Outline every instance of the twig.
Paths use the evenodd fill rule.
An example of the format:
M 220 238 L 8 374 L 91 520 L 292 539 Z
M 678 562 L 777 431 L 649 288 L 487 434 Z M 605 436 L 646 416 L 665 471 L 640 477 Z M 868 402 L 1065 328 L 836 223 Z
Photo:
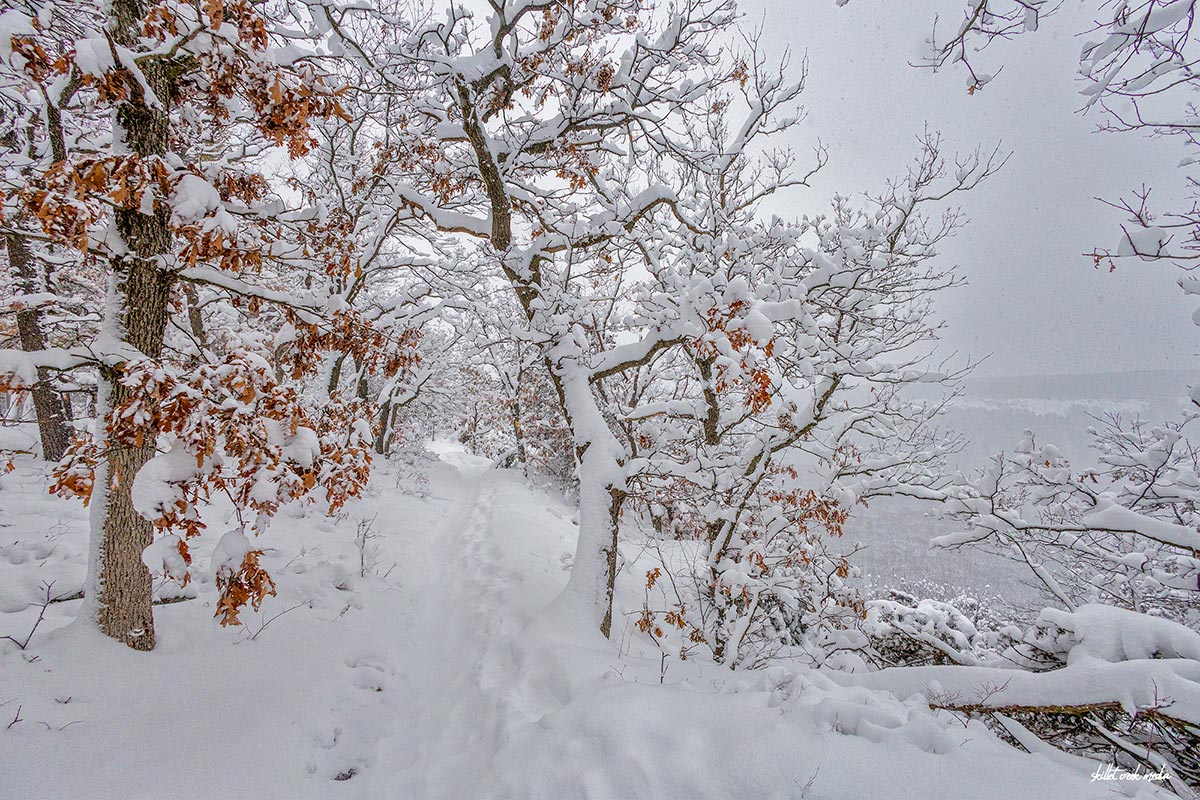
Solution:
M 175 597 L 161 598 L 152 602 L 152 605 L 162 605 L 173 604 L 196 599 L 194 596 L 177 596 Z
M 54 580 L 48 583 L 43 583 L 46 597 L 45 601 L 40 604 L 39 614 L 37 619 L 23 641 L 20 641 L 12 635 L 6 635 L 0 638 L 9 640 L 16 644 L 20 650 L 24 651 L 38 628 L 45 617 L 46 611 L 49 605 L 56 601 L 51 595 L 52 588 L 54 584 Z
M 83 599 L 84 597 L 84 592 L 82 588 L 75 592 L 53 598 L 49 602 L 52 604 L 66 602 Z
M 52 727 L 48 722 L 38 720 L 38 724 L 45 726 L 48 731 L 56 731 L 60 732 L 73 725 L 82 723 L 84 720 L 75 720 L 65 724 L 57 728 Z
M 305 600 L 282 610 L 271 617 L 266 619 L 254 633 L 249 638 L 250 641 L 255 641 L 262 632 L 274 621 L 285 614 L 290 612 L 302 606 L 307 605 L 311 607 L 311 600 Z

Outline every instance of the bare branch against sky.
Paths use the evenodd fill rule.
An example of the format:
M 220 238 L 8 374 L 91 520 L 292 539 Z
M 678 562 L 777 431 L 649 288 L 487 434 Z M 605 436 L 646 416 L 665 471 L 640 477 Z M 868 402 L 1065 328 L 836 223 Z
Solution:
M 1184 153 L 1177 143 L 1095 132 L 1100 118 L 1076 113 L 1083 103 L 1076 77 L 1081 40 L 1074 33 L 1088 28 L 1086 13 L 1071 5 L 1044 21 L 1040 32 L 1005 43 L 1003 51 L 981 53 L 980 61 L 1004 69 L 983 91 L 968 95 L 967 76 L 951 68 L 936 74 L 908 66 L 918 61 L 937 12 L 947 19 L 960 12 L 961 3 L 938 0 L 913 7 L 877 0 L 858 0 L 840 8 L 833 2 L 780 3 L 755 0 L 744 5 L 751 22 L 761 22 L 766 46 L 773 52 L 791 49 L 794 64 L 808 56 L 807 121 L 792 134 L 799 149 L 820 139 L 829 146 L 830 164 L 814 183 L 818 195 L 860 191 L 903 169 L 925 124 L 946 134 L 947 146 L 967 150 L 1000 142 L 1014 154 L 1001 174 L 963 204 L 973 223 L 943 251 L 960 264 L 969 285 L 938 299 L 949 326 L 945 345 L 976 357 L 991 353 L 979 374 L 1067 373 L 1192 368 L 1200 335 L 1190 321 L 1194 305 L 1175 285 L 1179 275 L 1165 264 L 1123 263 L 1115 273 L 1095 269 L 1085 251 L 1117 245 L 1122 217 L 1093 198 L 1121 196 L 1148 182 L 1161 202 L 1183 196 L 1183 177 L 1175 167 Z M 787 212 L 804 213 L 813 195 L 796 194 Z

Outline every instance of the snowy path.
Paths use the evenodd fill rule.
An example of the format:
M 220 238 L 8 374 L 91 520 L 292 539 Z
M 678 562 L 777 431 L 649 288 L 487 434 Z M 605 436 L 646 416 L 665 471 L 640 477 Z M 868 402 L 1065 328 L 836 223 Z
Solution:
M 491 470 L 491 462 L 459 452 L 444 451 L 441 458 L 458 471 L 461 480 L 442 485 L 454 486 L 456 495 L 441 524 L 427 531 L 409 531 L 407 562 L 410 566 L 404 591 L 413 605 L 408 625 L 391 629 L 392 649 L 401 648 L 408 654 L 399 676 L 404 695 L 391 733 L 380 745 L 378 767 L 363 777 L 364 795 L 449 799 L 487 796 L 488 768 L 502 740 L 504 698 L 488 689 L 515 676 L 507 635 L 517 631 L 564 583 L 562 542 L 545 536 L 546 519 L 562 528 L 563 522 L 547 514 L 546 500 L 535 495 L 512 474 Z M 529 516 L 544 516 L 533 537 L 521 521 Z
M 424 540 L 420 555 L 413 553 L 414 578 L 407 588 L 418 608 L 408 645 L 414 657 L 404 675 L 405 699 L 394 740 L 385 743 L 384 762 L 394 758 L 395 775 L 384 778 L 403 796 L 428 798 L 464 796 L 460 785 L 489 760 L 493 747 L 488 708 L 480 699 L 480 667 L 496 621 L 488 610 L 501 607 L 499 582 L 486 577 L 497 561 L 496 544 L 486 537 L 495 497 L 494 477 L 485 472 L 486 465 L 463 457 L 453 460 L 463 478 L 458 501 L 443 525 Z

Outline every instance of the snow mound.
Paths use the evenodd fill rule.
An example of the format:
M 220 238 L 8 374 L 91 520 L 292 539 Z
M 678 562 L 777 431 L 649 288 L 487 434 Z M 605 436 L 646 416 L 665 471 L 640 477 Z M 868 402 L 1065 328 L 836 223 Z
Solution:
M 825 671 L 779 667 L 749 674 L 676 662 L 663 677 L 656 662 L 625 659 L 604 670 L 601 647 L 571 646 L 562 641 L 529 637 L 518 643 L 522 676 L 497 694 L 507 715 L 490 768 L 474 796 L 555 800 L 566 797 L 682 799 L 735 797 L 858 800 L 869 796 L 897 800 L 970 797 L 974 800 L 1028 798 L 1111 798 L 1111 785 L 1090 782 L 1090 777 L 1043 754 L 1026 754 L 999 741 L 978 719 L 967 722 L 949 713 L 931 711 L 923 691 L 910 692 L 900 699 L 874 687 L 832 681 Z M 1154 786 L 1123 787 L 1137 797 L 1168 797 Z
M 1200 634 L 1176 622 L 1109 606 L 1093 604 L 1082 606 L 1072 613 L 1048 607 L 1041 612 L 1036 628 L 1054 630 L 1052 647 L 1047 649 L 1045 639 L 1039 639 L 1038 644 L 1045 649 L 1066 653 L 1069 664 L 1086 657 L 1111 662 L 1118 662 L 1145 659 L 1165 659 L 1176 658 L 1200 660 Z

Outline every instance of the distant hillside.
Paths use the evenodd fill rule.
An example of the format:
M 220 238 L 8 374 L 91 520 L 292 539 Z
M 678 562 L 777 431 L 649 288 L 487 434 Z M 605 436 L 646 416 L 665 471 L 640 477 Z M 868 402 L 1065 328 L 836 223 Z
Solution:
M 1168 370 L 1141 370 L 1137 371 L 1081 374 L 1021 375 L 990 377 L 971 377 L 967 383 L 969 396 L 998 399 L 1021 398 L 1040 398 L 1074 400 L 1089 399 L 1149 400 L 1158 399 L 1180 399 L 1186 396 L 1188 386 L 1194 384 L 1200 376 L 1200 371 Z
M 1200 379 L 1200 373 L 1174 370 L 1147 370 L 1142 371 L 1063 375 L 1023 375 L 996 377 L 973 377 L 967 380 L 964 394 L 948 412 L 945 424 L 966 434 L 969 442 L 956 460 L 959 468 L 969 470 L 980 466 L 991 454 L 1013 448 L 1025 429 L 1033 430 L 1041 441 L 1056 444 L 1072 459 L 1080 463 L 1090 461 L 1087 429 L 1106 415 L 1117 414 L 1126 420 L 1136 418 L 1154 423 L 1176 418 L 1188 403 L 1188 385 Z

